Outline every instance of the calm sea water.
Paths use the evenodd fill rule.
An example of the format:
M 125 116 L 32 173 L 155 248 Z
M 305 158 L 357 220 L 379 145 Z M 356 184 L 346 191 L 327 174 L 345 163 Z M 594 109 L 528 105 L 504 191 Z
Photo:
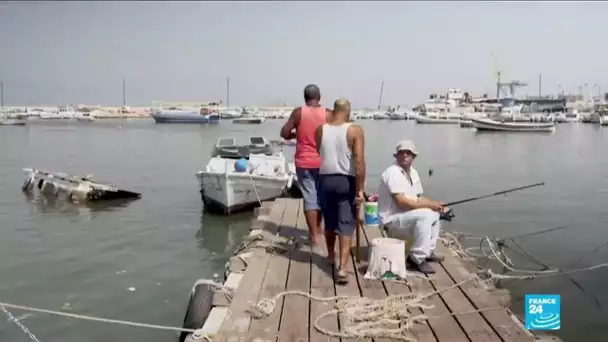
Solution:
M 71 312 L 165 325 L 181 326 L 190 288 L 198 278 L 213 278 L 214 274 L 222 274 L 224 264 L 250 225 L 251 213 L 228 218 L 204 214 L 194 173 L 205 165 L 214 142 L 221 136 L 234 136 L 243 140 L 250 135 L 264 135 L 270 139 L 276 139 L 282 121 L 268 122 L 258 126 L 236 125 L 226 122 L 214 127 L 191 125 L 156 125 L 151 120 L 108 121 L 85 124 L 59 122 L 33 124 L 26 127 L 0 127 L 0 301 L 51 309 L 69 308 Z M 547 186 L 456 206 L 456 221 L 444 224 L 444 229 L 501 237 L 570 224 L 573 228 L 518 240 L 536 259 L 553 266 L 579 268 L 608 261 L 608 248 L 599 250 L 573 265 L 569 264 L 608 240 L 607 219 L 600 219 L 608 203 L 608 159 L 604 153 L 608 145 L 608 130 L 595 125 L 561 124 L 555 134 L 480 134 L 451 125 L 419 125 L 409 122 L 362 122 L 367 136 L 368 189 L 376 189 L 381 171 L 392 161 L 392 152 L 397 141 L 407 138 L 415 141 L 421 153 L 416 161 L 427 195 L 447 202 L 545 180 Z M 562 295 L 562 329 L 559 335 L 566 341 L 601 341 L 608 332 L 608 268 L 572 275 L 583 291 L 565 276 L 525 281 L 502 282 L 513 292 L 515 312 L 523 313 L 522 297 L 526 293 L 557 293 Z M 93 174 L 96 178 L 143 193 L 143 199 L 113 210 L 95 210 L 66 206 L 53 208 L 28 201 L 19 190 L 24 178 L 24 166 L 78 174 Z M 41 341 L 174 341 L 175 333 L 102 324 L 12 310 Z M 25 341 L 29 339 L 17 326 L 0 317 L 0 341 Z M 526 259 L 513 257 L 523 267 L 533 267 Z M 497 271 L 502 271 L 495 264 L 487 263 Z M 432 177 L 427 174 L 430 167 L 435 171 Z M 286 155 L 294 151 L 285 147 Z

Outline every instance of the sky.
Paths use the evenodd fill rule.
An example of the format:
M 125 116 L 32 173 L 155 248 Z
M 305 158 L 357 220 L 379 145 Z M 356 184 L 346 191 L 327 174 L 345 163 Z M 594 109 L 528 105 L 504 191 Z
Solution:
M 606 43 L 608 3 L 594 2 L 339 2 L 74 2 L 0 2 L 0 78 L 3 82 L 5 105 L 58 105 L 72 103 L 122 105 L 122 79 L 126 81 L 126 101 L 128 105 L 149 105 L 154 101 L 226 101 L 227 81 L 230 77 L 230 105 L 277 105 L 301 103 L 303 86 L 312 82 L 320 86 L 324 102 L 329 104 L 339 97 L 347 97 L 357 108 L 378 106 L 381 84 L 384 79 L 383 105 L 414 104 L 422 102 L 432 93 L 445 94 L 448 88 L 460 88 L 475 95 L 485 92 L 495 95 L 495 69 L 500 68 L 502 80 L 519 80 L 529 83 L 516 94 L 537 95 L 540 73 L 543 92 L 578 92 L 581 85 L 588 83 L 587 92 L 597 91 L 596 84 L 608 91 L 608 47 Z

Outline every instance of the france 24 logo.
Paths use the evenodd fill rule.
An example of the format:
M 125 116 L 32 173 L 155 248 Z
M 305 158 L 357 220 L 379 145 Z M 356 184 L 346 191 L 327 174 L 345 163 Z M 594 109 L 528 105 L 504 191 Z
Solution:
M 536 294 L 532 295 L 525 295 L 525 328 L 532 331 L 535 330 L 559 330 L 561 326 L 561 318 L 560 295 L 555 295 Z

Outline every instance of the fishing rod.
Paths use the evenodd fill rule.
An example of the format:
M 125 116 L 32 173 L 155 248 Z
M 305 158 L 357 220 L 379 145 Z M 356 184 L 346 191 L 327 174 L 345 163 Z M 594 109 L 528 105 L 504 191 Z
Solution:
M 490 194 L 474 197 L 468 198 L 462 200 L 451 202 L 446 204 L 446 206 L 453 206 L 459 204 L 465 203 L 478 200 L 487 198 L 501 195 L 517 191 L 526 189 L 545 185 L 544 181 L 539 183 L 537 183 L 519 187 L 505 190 L 497 192 Z
M 451 202 L 446 204 L 446 207 L 448 207 L 460 204 L 492 197 L 510 193 L 513 192 L 526 189 L 545 185 L 544 182 L 537 183 L 528 185 L 504 190 L 490 194 L 480 196 L 472 197 L 457 201 Z M 440 219 L 450 222 L 455 216 L 452 209 L 449 210 L 440 214 Z

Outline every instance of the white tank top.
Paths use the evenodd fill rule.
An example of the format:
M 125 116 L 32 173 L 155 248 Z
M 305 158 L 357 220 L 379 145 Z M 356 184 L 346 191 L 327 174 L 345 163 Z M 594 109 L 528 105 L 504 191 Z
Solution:
M 324 124 L 322 127 L 322 138 L 319 152 L 321 159 L 319 174 L 340 174 L 344 175 L 355 176 L 355 165 L 352 157 L 352 153 L 347 141 L 347 131 L 351 124 L 352 123 L 344 123 L 340 125 L 336 125 Z

